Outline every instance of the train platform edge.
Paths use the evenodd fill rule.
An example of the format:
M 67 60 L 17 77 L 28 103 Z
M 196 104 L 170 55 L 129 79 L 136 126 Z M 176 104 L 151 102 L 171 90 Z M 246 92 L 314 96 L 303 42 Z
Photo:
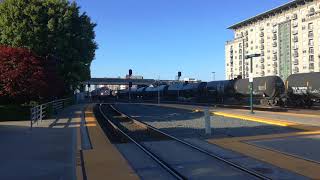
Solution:
M 93 112 L 94 104 L 90 104 L 85 108 L 84 113 L 84 130 L 87 134 L 82 133 L 82 137 L 87 135 L 87 141 L 85 137 L 81 139 L 88 143 L 83 144 L 91 144 L 86 146 L 88 148 L 82 149 L 83 163 L 84 167 L 82 168 L 85 179 L 104 179 L 102 178 L 111 179 L 130 179 L 134 180 L 139 178 L 138 176 L 131 167 L 126 160 L 120 153 L 117 149 L 109 140 L 105 135 L 103 131 L 97 121 Z

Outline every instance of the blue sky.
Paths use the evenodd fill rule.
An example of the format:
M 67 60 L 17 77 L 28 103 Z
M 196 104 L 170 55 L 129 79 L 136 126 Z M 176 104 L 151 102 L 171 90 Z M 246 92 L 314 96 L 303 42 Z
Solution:
M 135 75 L 142 75 L 146 78 L 150 78 L 173 79 L 180 70 L 183 77 L 191 77 L 207 81 L 212 80 L 212 71 L 216 72 L 216 79 L 225 79 L 224 72 L 224 45 L 226 40 L 231 40 L 233 35 L 231 30 L 225 29 L 230 25 L 265 11 L 288 2 L 288 0 L 226 0 L 222 1 L 214 0 L 75 0 L 81 6 L 81 10 L 86 12 L 97 25 L 96 29 L 96 38 L 99 48 L 96 52 L 96 56 L 91 66 L 91 73 L 92 77 L 124 77 L 130 67 Z

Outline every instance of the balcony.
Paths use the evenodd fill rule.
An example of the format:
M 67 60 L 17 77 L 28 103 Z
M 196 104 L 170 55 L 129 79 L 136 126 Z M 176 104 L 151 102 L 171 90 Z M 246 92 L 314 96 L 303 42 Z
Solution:
M 264 58 L 261 58 L 260 61 L 262 63 L 264 63 Z
M 298 34 L 298 30 L 294 30 L 293 33 L 293 35 L 297 35 Z
M 264 50 L 264 45 L 261 45 L 260 50 Z
M 275 42 L 274 41 L 272 45 L 274 46 L 272 47 L 277 47 L 277 43 Z
M 274 53 L 272 54 L 277 54 L 277 50 L 275 49 L 274 48 L 272 52 Z
M 309 61 L 312 62 L 314 62 L 314 55 L 310 55 L 309 57 Z
M 309 63 L 309 70 L 314 70 L 314 63 Z
M 297 59 L 296 58 L 293 62 L 294 65 L 299 65 L 299 60 Z
M 264 56 L 264 51 L 261 51 L 260 55 L 263 56 Z
M 310 46 L 314 46 L 314 42 L 313 41 L 309 41 L 308 45 Z
M 274 62 L 272 65 L 273 68 L 277 68 L 277 62 Z
M 309 31 L 308 36 L 309 38 L 313 38 L 314 36 L 314 35 L 313 31 Z
M 277 61 L 277 56 L 275 56 L 277 55 L 273 56 L 273 61 Z
M 264 37 L 264 33 L 262 31 L 260 34 L 260 37 Z
M 299 17 L 298 16 L 297 14 L 293 14 L 292 19 L 295 20 Z
M 262 38 L 260 41 L 260 43 L 264 43 L 264 39 Z
M 298 42 L 298 37 L 296 36 L 294 36 L 293 40 L 294 42 Z

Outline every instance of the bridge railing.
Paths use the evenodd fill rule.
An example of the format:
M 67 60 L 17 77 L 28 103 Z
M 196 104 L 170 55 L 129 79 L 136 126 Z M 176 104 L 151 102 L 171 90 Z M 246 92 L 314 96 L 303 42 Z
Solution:
M 42 104 L 35 106 L 30 109 L 30 119 L 31 119 L 30 123 L 31 129 L 36 124 L 37 126 L 40 121 L 41 123 L 43 119 L 48 118 L 49 118 L 49 116 L 53 114 L 57 114 L 58 112 L 66 107 L 71 104 L 72 104 L 73 100 L 73 98 L 64 98 L 66 99 L 62 99 L 56 100 Z

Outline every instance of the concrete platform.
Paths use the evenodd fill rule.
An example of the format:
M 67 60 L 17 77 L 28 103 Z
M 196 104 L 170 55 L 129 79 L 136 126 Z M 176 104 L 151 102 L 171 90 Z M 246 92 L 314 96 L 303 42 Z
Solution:
M 24 179 L 37 180 L 50 179 L 54 180 L 58 179 L 65 180 L 73 180 L 77 179 L 77 166 L 76 162 L 77 154 L 77 133 L 76 126 L 80 125 L 80 119 L 76 112 L 81 111 L 84 105 L 78 105 L 67 108 L 59 114 L 57 118 L 45 120 L 31 130 L 30 127 L 30 121 L 0 122 L 0 135 L 1 139 L 0 144 L 0 179 L 11 180 L 17 180 Z
M 248 141 L 248 143 L 256 145 L 260 147 L 269 149 L 290 155 L 300 158 L 315 162 L 320 164 L 320 135 L 310 135 L 308 136 L 301 136 L 281 138 L 277 138 L 269 140 Z
M 0 144 L 0 179 L 7 180 L 63 180 L 104 179 L 107 177 L 111 179 L 139 179 L 130 166 L 114 146 L 107 139 L 101 129 L 97 124 L 92 112 L 92 108 L 85 111 L 87 104 L 81 104 L 79 105 L 74 105 L 65 109 L 58 114 L 56 118 L 44 120 L 30 129 L 30 121 L 20 121 L 0 122 L 0 135 L 1 139 Z M 86 113 L 86 121 L 84 118 L 84 113 Z

